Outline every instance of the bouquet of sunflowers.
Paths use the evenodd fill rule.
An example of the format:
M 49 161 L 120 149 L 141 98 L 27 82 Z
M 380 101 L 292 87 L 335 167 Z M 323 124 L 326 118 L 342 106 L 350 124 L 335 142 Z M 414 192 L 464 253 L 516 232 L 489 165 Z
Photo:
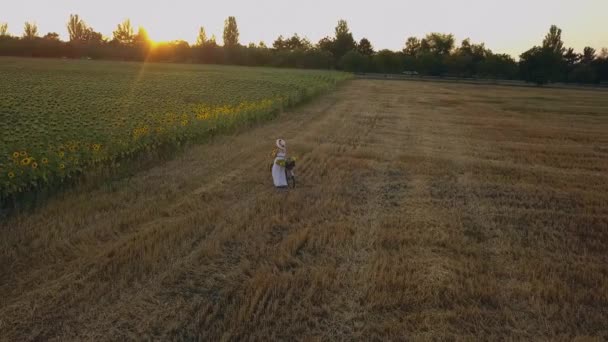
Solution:
M 287 168 L 285 169 L 291 170 L 296 167 L 295 166 L 296 158 L 294 157 L 288 157 L 288 158 L 280 160 L 279 159 L 276 163 L 280 166 Z

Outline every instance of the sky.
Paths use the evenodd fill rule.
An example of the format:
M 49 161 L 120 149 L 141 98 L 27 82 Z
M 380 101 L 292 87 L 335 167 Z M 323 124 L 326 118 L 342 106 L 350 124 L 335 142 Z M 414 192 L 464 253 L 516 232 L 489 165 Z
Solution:
M 37 0 L 21 1 L 1 0 L 0 23 L 7 21 L 11 35 L 22 35 L 24 21 L 36 22 L 41 33 L 58 32 L 63 39 L 67 38 L 66 23 L 70 14 L 77 14 L 96 30 L 110 37 L 117 24 L 129 17 L 133 25 L 145 27 L 153 40 L 162 41 L 181 39 L 194 43 L 200 26 L 204 26 L 208 35 L 215 34 L 221 43 L 224 18 L 235 15 L 239 27 L 241 44 L 264 41 L 268 46 L 281 34 L 285 36 L 297 33 L 315 42 L 325 36 L 332 35 L 338 19 L 346 19 L 356 40 L 366 36 L 377 50 L 384 49 L 401 50 L 408 36 L 421 37 L 430 32 L 453 33 L 458 42 L 467 37 L 474 42 L 483 42 L 496 53 L 508 53 L 515 57 L 535 45 L 539 45 L 552 23 L 563 29 L 562 37 L 566 46 L 581 51 L 586 45 L 598 49 L 608 46 L 608 0 L 392 0 L 361 1 L 357 0 L 218 0 L 214 1 L 196 0 L 97 0 Z

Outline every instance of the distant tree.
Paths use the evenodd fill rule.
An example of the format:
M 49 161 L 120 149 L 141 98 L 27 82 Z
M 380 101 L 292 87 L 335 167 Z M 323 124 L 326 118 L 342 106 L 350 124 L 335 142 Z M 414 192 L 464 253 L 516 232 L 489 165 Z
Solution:
M 568 81 L 572 82 L 581 83 L 595 83 L 598 79 L 596 72 L 593 67 L 589 64 L 579 64 L 572 70 L 568 76 Z
M 374 54 L 374 50 L 370 41 L 366 38 L 362 38 L 357 46 L 357 51 L 362 55 L 367 56 L 371 56 Z
M 428 40 L 425 38 L 424 38 L 420 40 L 420 43 L 419 54 L 430 54 L 431 52 L 431 47 Z
M 332 38 L 330 37 L 323 37 L 317 44 L 317 48 L 320 50 L 332 53 L 334 43 Z
M 373 67 L 377 72 L 384 73 L 398 73 L 402 71 L 403 65 L 401 57 L 404 54 L 394 52 L 387 49 L 384 49 L 375 54 L 372 59 Z
M 593 61 L 593 66 L 596 72 L 596 80 L 599 82 L 608 82 L 608 48 L 602 48 L 600 52 L 598 57 Z
M 335 58 L 339 60 L 341 57 L 349 51 L 356 50 L 356 43 L 346 21 L 341 19 L 338 23 L 335 29 L 335 37 L 333 42 L 333 46 L 332 53 L 334 54 Z
M 196 46 L 201 46 L 205 45 L 208 41 L 208 40 L 205 29 L 201 26 L 199 30 L 199 33 L 197 39 Z
M 420 51 L 421 45 L 421 43 L 419 39 L 415 37 L 409 37 L 406 41 L 405 48 L 404 46 L 403 52 L 405 55 L 414 57 L 418 55 Z
M 67 24 L 67 26 L 69 37 L 69 41 L 73 43 L 90 43 L 99 44 L 104 41 L 103 35 L 100 33 L 95 31 L 90 27 L 77 15 L 71 14 Z
M 139 25 L 138 31 L 133 38 L 133 43 L 139 45 L 150 45 L 152 41 L 149 36 L 148 32 L 147 31 L 144 27 L 140 26 Z
M 454 37 L 452 34 L 430 33 L 425 38 L 421 43 L 421 49 L 425 52 L 427 51 L 435 55 L 448 55 L 454 48 Z
M 475 62 L 477 62 L 486 58 L 491 55 L 492 55 L 492 51 L 486 48 L 484 43 L 479 43 L 481 44 L 471 44 L 470 48 L 471 50 L 471 55 L 472 55 Z
M 514 59 L 510 56 L 506 54 L 490 54 L 487 58 L 480 62 L 477 67 L 477 71 L 478 75 L 485 77 L 500 79 L 512 79 L 516 78 L 518 71 L 518 66 Z
M 596 56 L 596 51 L 594 48 L 590 47 L 585 47 L 583 53 L 581 57 L 581 63 L 586 64 L 590 64 L 595 60 Z
M 348 52 L 341 58 L 340 62 L 340 66 L 344 71 L 355 72 L 363 72 L 368 70 L 369 64 L 369 57 L 357 51 L 353 50 Z
M 563 62 L 561 56 L 556 54 L 553 49 L 536 46 L 520 55 L 520 72 L 523 79 L 529 82 L 534 82 L 540 85 L 560 79 L 560 64 Z
M 92 28 L 88 27 L 85 33 L 85 36 L 83 37 L 85 42 L 96 44 L 100 44 L 106 41 L 106 40 L 101 33 L 94 31 Z
M 575 52 L 573 48 L 567 48 L 563 56 L 562 71 L 567 77 L 566 78 L 567 80 L 571 80 L 572 73 L 577 66 L 580 62 L 582 55 Z
M 566 51 L 561 38 L 562 30 L 553 24 L 545 37 L 541 46 L 536 46 L 520 55 L 520 71 L 524 80 L 542 85 L 549 82 L 554 82 L 567 79 L 567 73 L 568 67 L 566 59 L 575 60 L 574 51 Z
M 599 69 L 597 63 L 595 63 L 596 57 L 596 50 L 590 47 L 585 47 L 582 54 L 574 54 L 573 53 L 573 49 L 568 49 L 564 55 L 564 59 L 567 67 L 567 80 L 571 82 L 584 83 L 592 83 L 600 81 Z M 573 54 L 576 58 L 572 58 Z
M 447 66 L 445 62 L 446 56 L 440 56 L 432 53 L 427 50 L 421 48 L 421 52 L 419 54 L 416 59 L 416 63 L 419 71 L 424 74 L 435 76 L 442 76 L 448 71 Z M 424 38 L 421 42 L 421 46 L 424 46 Z
M 569 48 L 567 49 L 566 49 L 564 54 L 563 57 L 566 64 L 568 68 L 572 68 L 578 63 L 579 63 L 582 57 L 581 55 L 575 52 L 573 48 Z
M 43 39 L 55 41 L 59 41 L 60 40 L 59 35 L 58 33 L 54 32 L 50 32 L 43 36 Z
M 307 50 L 312 49 L 312 45 L 311 43 L 306 37 L 302 38 L 296 33 L 286 41 L 288 49 L 293 50 L 299 49 L 300 50 Z
M 484 43 L 474 44 L 468 39 L 463 40 L 459 48 L 455 49 L 451 55 L 446 57 L 446 61 L 451 64 L 448 68 L 454 73 L 468 77 L 474 76 L 479 74 L 479 65 L 492 55 L 491 51 L 485 47 Z
M 117 25 L 117 29 L 113 33 L 113 40 L 117 43 L 125 45 L 129 45 L 133 44 L 135 36 L 133 27 L 129 19 L 127 19 L 122 23 Z
M 177 40 L 170 42 L 170 44 L 175 54 L 175 59 L 178 61 L 186 61 L 189 57 L 190 50 L 190 46 L 187 41 L 181 40 Z
M 549 50 L 558 55 L 563 55 L 565 51 L 561 37 L 562 31 L 561 29 L 554 25 L 550 27 L 549 33 L 544 38 L 542 47 Z
M 312 44 L 310 42 L 307 38 L 301 38 L 296 32 L 292 37 L 288 38 L 284 38 L 281 34 L 273 43 L 273 49 L 280 51 L 306 50 L 309 50 L 313 48 Z
M 472 50 L 471 43 L 469 38 L 466 38 L 461 42 L 461 46 L 459 47 L 457 52 L 461 54 L 465 54 L 472 55 Z
M 24 25 L 24 29 L 23 38 L 28 39 L 33 39 L 38 37 L 38 28 L 36 24 L 34 23 L 26 22 Z
M 266 44 L 264 41 L 260 41 L 258 44 L 258 48 L 263 49 L 267 49 L 267 45 Z
M 335 29 L 335 37 L 326 37 L 320 40 L 317 44 L 317 48 L 320 50 L 330 52 L 334 56 L 335 60 L 339 62 L 342 56 L 343 56 L 348 52 L 357 49 L 357 45 L 354 39 L 346 21 L 344 20 L 339 20 L 337 25 Z
M 276 50 L 283 50 L 287 49 L 284 47 L 286 46 L 285 39 L 283 36 L 284 35 L 279 35 L 279 36 L 273 43 L 273 48 Z
M 9 35 L 8 32 L 8 24 L 6 23 L 0 23 L 0 37 L 5 37 Z
M 71 13 L 67 26 L 69 37 L 70 42 L 80 42 L 85 41 L 89 29 L 84 21 L 77 15 Z
M 452 76 L 465 77 L 471 77 L 476 74 L 475 65 L 471 55 L 463 52 L 464 53 L 454 53 L 440 58 L 445 66 L 445 71 Z
M 212 34 L 211 38 L 209 40 L 207 45 L 215 47 L 216 45 L 217 47 L 217 40 L 215 34 Z
M 235 17 L 231 16 L 226 19 L 224 26 L 223 38 L 225 47 L 235 47 L 239 45 L 239 32 L 237 24 Z

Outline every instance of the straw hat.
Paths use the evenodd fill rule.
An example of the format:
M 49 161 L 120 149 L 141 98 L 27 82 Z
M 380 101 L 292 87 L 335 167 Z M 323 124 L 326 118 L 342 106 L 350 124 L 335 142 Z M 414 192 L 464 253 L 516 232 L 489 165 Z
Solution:
M 286 144 L 285 140 L 281 139 L 277 139 L 276 141 L 276 145 L 279 149 L 284 150 L 286 149 Z

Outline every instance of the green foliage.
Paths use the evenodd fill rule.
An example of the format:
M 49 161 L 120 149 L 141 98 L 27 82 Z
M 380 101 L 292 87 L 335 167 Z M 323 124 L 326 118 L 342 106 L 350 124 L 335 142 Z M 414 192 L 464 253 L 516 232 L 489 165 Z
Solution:
M 117 28 L 113 33 L 113 39 L 116 43 L 125 45 L 129 45 L 133 44 L 135 37 L 134 30 L 129 19 L 126 19 L 122 24 L 118 24 Z
M 565 63 L 568 68 L 572 68 L 573 67 L 578 63 L 579 63 L 582 58 L 581 54 L 576 53 L 573 48 L 568 48 L 570 49 L 567 49 L 563 57 Z
M 333 43 L 333 47 L 332 51 L 335 57 L 335 58 L 339 59 L 345 54 L 349 51 L 356 49 L 356 43 L 345 20 L 339 20 L 339 21 L 335 29 L 335 37 Z
M 548 33 L 543 41 L 542 48 L 550 51 L 557 55 L 563 55 L 565 51 L 561 37 L 562 31 L 561 29 L 554 25 L 552 25 Z
M 26 22 L 24 25 L 24 29 L 23 38 L 31 40 L 37 38 L 38 36 L 38 28 L 36 24 L 34 23 Z
M 99 32 L 94 31 L 93 29 L 89 27 L 85 33 L 84 40 L 83 42 L 90 44 L 101 44 L 106 42 L 106 38 L 104 38 L 102 34 Z
M 50 32 L 43 36 L 43 39 L 55 41 L 59 41 L 60 40 L 59 35 L 58 33 L 54 32 Z
M 207 44 L 208 42 L 207 34 L 206 33 L 205 28 L 201 26 L 199 30 L 199 35 L 198 33 L 197 39 L 196 46 L 202 46 Z
M 455 42 L 453 34 L 430 33 L 421 41 L 420 46 L 420 52 L 425 53 L 430 53 L 435 55 L 440 56 L 448 55 L 454 48 L 454 44 Z
M 507 79 L 514 79 L 517 77 L 518 71 L 517 63 L 515 61 L 511 56 L 504 54 L 492 54 L 487 56 L 484 60 L 480 61 L 477 67 L 478 75 L 488 78 Z
M 421 46 L 421 42 L 418 38 L 414 37 L 409 37 L 406 41 L 405 48 L 404 46 L 403 52 L 404 54 L 409 56 L 416 57 L 420 52 Z
M 90 27 L 77 15 L 72 14 L 68 21 L 67 26 L 69 37 L 69 42 L 79 44 L 84 43 L 101 44 L 104 40 L 104 39 L 101 33 L 95 31 Z
M 318 43 L 317 44 L 317 48 L 323 51 L 328 51 L 326 52 L 332 53 L 333 45 L 333 39 L 330 37 L 325 37 L 321 39 L 320 39 Z
M 231 16 L 226 19 L 224 26 L 223 39 L 225 47 L 235 47 L 239 45 L 239 32 L 236 20 L 236 17 Z
M 67 26 L 69 37 L 70 42 L 80 42 L 85 40 L 87 34 L 88 28 L 85 22 L 77 15 L 71 13 Z
M 281 34 L 273 43 L 273 48 L 278 51 L 285 50 L 291 51 L 296 50 L 309 50 L 313 48 L 311 42 L 306 38 L 300 38 L 297 33 L 289 38 L 284 38 Z
M 589 69 L 585 68 L 581 70 L 578 66 L 583 57 L 575 53 L 573 49 L 565 49 L 561 38 L 562 30 L 553 24 L 545 37 L 541 46 L 536 46 L 520 55 L 520 74 L 523 79 L 529 82 L 534 82 L 540 85 L 551 82 L 566 81 L 572 78 L 571 75 L 575 69 L 579 70 L 575 73 L 577 79 L 589 79 L 580 75 L 587 74 Z M 592 60 L 595 51 L 587 50 L 587 58 Z
M 581 57 L 581 62 L 584 64 L 590 64 L 595 60 L 596 56 L 596 51 L 594 48 L 590 47 L 585 47 L 583 53 Z
M 0 37 L 4 37 L 9 35 L 8 30 L 8 23 L 0 23 Z
M 342 70 L 352 72 L 364 72 L 368 70 L 370 61 L 369 57 L 358 52 L 353 50 L 348 52 L 344 55 L 340 61 L 340 65 Z
M 357 51 L 361 54 L 365 56 L 372 56 L 375 52 L 370 41 L 366 38 L 362 38 L 357 46 Z
M 398 73 L 402 71 L 401 55 L 393 52 L 389 50 L 385 49 L 380 51 L 373 56 L 372 63 L 374 68 L 377 72 L 386 73 Z
M 444 75 L 447 71 L 447 66 L 445 62 L 445 57 L 427 51 L 419 53 L 417 60 L 418 66 L 420 71 L 424 74 L 434 76 L 440 76 Z
M 357 49 L 357 45 L 354 39 L 346 21 L 344 20 L 339 20 L 337 25 L 335 29 L 335 36 L 332 38 L 328 37 L 322 38 L 316 46 L 320 49 L 332 53 L 336 60 L 340 60 L 347 52 Z
M 575 67 L 568 75 L 568 79 L 570 82 L 581 83 L 595 83 L 597 80 L 597 74 L 593 67 L 589 64 L 580 64 Z
M 520 73 L 524 80 L 541 85 L 559 80 L 560 76 L 560 65 L 562 62 L 561 56 L 556 54 L 553 49 L 549 48 L 539 47 L 537 46 L 523 53 L 520 57 Z

